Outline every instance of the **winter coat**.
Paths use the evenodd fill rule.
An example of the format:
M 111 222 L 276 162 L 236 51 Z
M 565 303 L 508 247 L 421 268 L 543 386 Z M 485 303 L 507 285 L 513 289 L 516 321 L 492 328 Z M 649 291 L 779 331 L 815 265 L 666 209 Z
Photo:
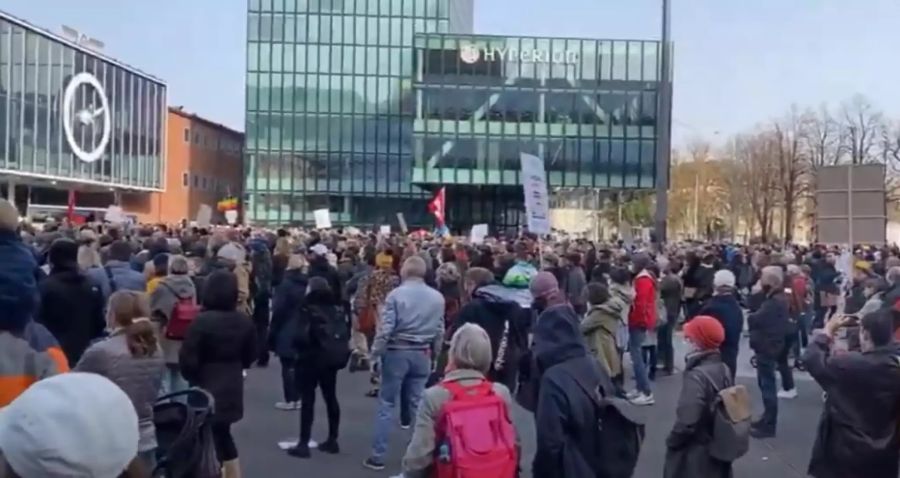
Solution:
M 660 280 L 659 285 L 660 295 L 665 305 L 666 312 L 668 317 L 674 320 L 678 317 L 681 311 L 682 298 L 683 294 L 681 280 L 676 274 L 667 274 Z
M 194 279 L 195 287 L 198 292 L 198 302 L 203 302 L 204 285 L 206 277 L 218 270 L 225 270 L 233 272 L 237 278 L 238 282 L 238 310 L 250 317 L 252 312 L 250 305 L 250 282 L 251 274 L 249 265 L 245 263 L 237 264 L 233 261 L 225 258 L 216 256 L 208 260 Z
M 750 335 L 750 346 L 756 354 L 772 359 L 776 358 L 783 349 L 785 338 L 791 326 L 787 301 L 781 288 L 763 295 L 762 302 L 757 310 L 748 315 L 747 319 Z
M 288 255 L 277 254 L 272 256 L 272 284 L 273 288 L 277 288 L 283 280 L 289 259 Z
M 18 332 L 0 328 L 0 381 L 3 385 L 0 389 L 0 409 L 8 405 L 33 384 L 38 381 L 60 373 L 69 372 L 69 365 L 56 340 L 44 326 L 29 320 Z
M 243 396 L 244 388 L 243 370 L 249 368 L 258 356 L 256 332 L 252 322 L 240 311 L 205 310 L 196 318 L 189 328 L 180 352 L 180 366 L 183 377 L 193 386 L 201 387 L 211 393 L 215 401 L 215 423 L 235 423 L 243 417 Z
M 138 451 L 154 450 L 157 445 L 153 420 L 153 406 L 161 389 L 164 366 L 162 351 L 158 350 L 148 357 L 134 358 L 129 349 L 124 331 L 118 331 L 108 338 L 92 345 L 87 349 L 74 370 L 80 372 L 96 373 L 109 379 L 121 388 L 131 400 L 139 419 L 140 439 Z
M 706 302 L 698 314 L 710 316 L 718 320 L 722 325 L 725 332 L 725 338 L 719 349 L 725 349 L 738 350 L 743 329 L 744 323 L 744 318 L 743 311 L 734 294 L 725 294 L 715 295 Z
M 299 369 L 318 369 L 326 357 L 323 345 L 318 338 L 322 336 L 321 331 L 327 331 L 327 325 L 342 320 L 346 322 L 346 316 L 341 313 L 340 302 L 330 291 L 312 291 L 303 298 L 301 307 L 295 317 L 297 331 L 293 343 L 296 358 L 295 367 Z M 347 330 L 349 335 L 350 324 L 346 323 Z
M 84 272 L 94 284 L 98 285 L 103 293 L 104 303 L 108 300 L 109 296 L 115 291 L 124 290 L 143 292 L 147 291 L 147 282 L 143 273 L 134 270 L 129 263 L 115 260 L 109 260 L 104 267 L 96 267 Z M 111 275 L 116 286 L 114 291 L 109 278 Z
M 151 318 L 158 331 L 158 335 L 163 353 L 163 357 L 166 364 L 175 365 L 179 364 L 179 355 L 182 341 L 169 339 L 165 335 L 165 329 L 172 315 L 177 304 L 180 300 L 188 300 L 197 301 L 197 294 L 194 283 L 188 275 L 170 275 L 161 279 L 157 287 L 149 297 L 149 303 L 151 311 Z
M 93 340 L 101 337 L 106 325 L 103 314 L 104 306 L 101 289 L 84 276 L 73 263 L 72 268 L 54 267 L 47 278 L 39 285 L 40 297 L 40 306 L 36 321 L 44 326 L 56 337 L 70 364 L 75 364 Z
M 251 265 L 253 285 L 253 292 L 256 294 L 267 294 L 271 293 L 273 281 L 273 260 L 267 244 L 263 239 L 251 241 L 249 245 L 250 252 L 249 256 Z
M 610 301 L 606 303 L 592 306 L 580 325 L 580 330 L 591 353 L 610 377 L 616 377 L 622 373 L 622 366 L 616 342 L 616 333 L 621 324 L 620 316 L 617 310 L 605 307 Z
M 488 376 L 492 381 L 499 381 L 508 385 L 512 385 L 519 359 L 528 346 L 526 326 L 531 312 L 524 309 L 515 301 L 496 293 L 497 289 L 495 283 L 477 288 L 472 294 L 472 299 L 462 307 L 456 317 L 451 329 L 451 334 L 467 323 L 476 324 L 486 331 L 490 339 L 492 354 L 492 361 Z M 501 346 L 505 334 L 506 338 L 505 346 Z M 498 358 L 501 348 L 504 356 Z M 498 371 L 497 365 L 503 363 Z
M 39 269 L 34 254 L 21 240 L 15 232 L 9 231 L 0 231 L 0 330 L 19 330 L 31 321 L 39 302 L 37 280 Z
M 308 277 L 305 272 L 299 269 L 293 269 L 286 272 L 273 297 L 272 312 L 268 343 L 270 350 L 274 351 L 280 358 L 291 359 L 296 359 L 296 350 L 294 343 L 297 332 L 297 322 L 296 318 L 305 296 L 308 283 Z
M 732 385 L 729 370 L 722 361 L 718 350 L 697 352 L 687 356 L 683 382 L 676 412 L 676 421 L 666 440 L 667 449 L 664 470 L 664 478 L 728 478 L 732 476 L 732 464 L 719 461 L 710 457 L 708 447 L 712 437 L 713 415 L 713 404 L 719 391 Z
M 657 318 L 657 288 L 656 279 L 646 270 L 640 272 L 634 280 L 635 299 L 628 317 L 628 324 L 629 328 L 640 329 L 651 331 L 655 329 Z
M 536 413 L 537 448 L 533 464 L 533 478 L 583 477 L 596 476 L 597 465 L 594 461 L 597 448 L 601 445 L 596 442 L 598 417 L 594 402 L 582 389 L 594 390 L 601 386 L 606 392 L 613 389 L 611 381 L 588 352 L 578 327 L 578 320 L 570 305 L 561 305 L 548 308 L 542 313 L 535 326 L 533 352 L 540 375 Z
M 895 343 L 866 352 L 831 353 L 831 339 L 818 333 L 804 353 L 803 360 L 810 374 L 828 395 L 818 427 L 808 471 L 814 478 L 894 478 L 898 476 L 898 462 L 900 458 L 900 433 L 897 425 L 900 420 L 900 345 Z
M 884 292 L 882 300 L 882 308 L 894 308 L 896 303 L 900 302 L 900 282 L 890 285 L 888 289 Z
M 400 278 L 390 269 L 375 269 L 369 275 L 362 278 L 358 283 L 358 290 L 354 298 L 354 310 L 361 311 L 370 308 L 377 312 L 382 308 L 389 293 L 400 285 Z
M 563 272 L 564 280 L 562 283 L 562 289 L 571 304 L 577 307 L 584 306 L 586 302 L 584 294 L 587 282 L 584 271 L 580 266 L 572 266 Z

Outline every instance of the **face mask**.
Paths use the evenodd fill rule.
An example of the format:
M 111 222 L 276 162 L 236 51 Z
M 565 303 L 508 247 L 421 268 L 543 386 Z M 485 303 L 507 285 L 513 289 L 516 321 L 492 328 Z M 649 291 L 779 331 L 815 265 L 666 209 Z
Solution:
M 534 298 L 532 304 L 532 308 L 539 312 L 544 311 L 547 307 L 547 303 L 546 298 L 540 297 L 538 298 Z
M 685 360 L 687 361 L 688 357 L 695 353 L 700 351 L 700 348 L 695 345 L 691 340 L 685 338 L 684 342 L 686 347 L 686 351 Z

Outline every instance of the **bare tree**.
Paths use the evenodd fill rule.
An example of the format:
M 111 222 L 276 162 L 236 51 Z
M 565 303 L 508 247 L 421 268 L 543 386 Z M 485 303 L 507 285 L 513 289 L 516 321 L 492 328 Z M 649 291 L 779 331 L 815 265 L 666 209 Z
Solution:
M 794 105 L 783 120 L 774 122 L 772 136 L 776 153 L 778 173 L 778 187 L 780 194 L 781 203 L 784 209 L 783 218 L 783 239 L 789 242 L 792 238 L 795 218 L 798 204 L 804 195 L 808 170 L 808 157 L 803 144 L 803 120 L 796 107 Z
M 808 153 L 809 160 L 813 169 L 824 166 L 837 165 L 840 159 L 840 146 L 839 141 L 840 125 L 832 116 L 824 104 L 817 111 L 809 110 L 803 115 L 803 124 L 802 133 L 804 146 Z
M 744 182 L 743 186 L 747 193 L 747 200 L 752 212 L 753 216 L 760 228 L 760 238 L 763 242 L 767 242 L 771 235 L 774 218 L 774 210 L 779 200 L 779 167 L 777 159 L 777 143 L 770 132 L 761 131 L 755 134 L 737 139 L 736 145 L 737 157 L 743 171 Z
M 885 127 L 885 120 L 883 114 L 874 108 L 868 100 L 862 95 L 857 95 L 842 104 L 841 110 L 840 139 L 840 157 L 846 157 L 851 164 L 861 164 L 881 159 L 877 149 L 881 144 Z

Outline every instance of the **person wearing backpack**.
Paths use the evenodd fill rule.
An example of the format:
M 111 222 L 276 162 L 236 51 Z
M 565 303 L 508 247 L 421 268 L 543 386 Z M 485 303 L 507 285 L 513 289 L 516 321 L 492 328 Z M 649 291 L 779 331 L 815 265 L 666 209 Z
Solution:
M 530 287 L 538 308 L 542 310 L 533 330 L 533 343 L 532 352 L 539 377 L 537 405 L 535 409 L 537 448 L 532 467 L 534 478 L 581 477 L 601 476 L 602 467 L 610 464 L 600 463 L 598 450 L 607 445 L 601 442 L 597 426 L 601 417 L 594 394 L 599 389 L 610 395 L 614 389 L 610 378 L 589 353 L 579 328 L 579 320 L 574 310 L 567 302 L 552 274 L 546 271 L 536 274 Z
M 295 364 L 296 382 L 301 398 L 300 431 L 298 444 L 287 451 L 289 455 L 299 458 L 310 458 L 309 446 L 315 410 L 315 393 L 317 388 L 321 389 L 326 406 L 328 421 L 328 439 L 319 444 L 318 450 L 331 454 L 339 454 L 338 433 L 340 421 L 340 407 L 337 399 L 336 388 L 337 373 L 347 365 L 350 355 L 350 325 L 340 307 L 341 301 L 332 291 L 326 278 L 318 276 L 309 278 L 306 295 L 296 317 L 296 333 L 294 344 L 297 351 L 297 358 Z
M 149 296 L 151 320 L 156 326 L 166 368 L 163 381 L 162 394 L 168 394 L 187 389 L 188 385 L 180 373 L 179 364 L 179 353 L 187 327 L 199 313 L 196 289 L 193 281 L 189 275 L 189 265 L 187 259 L 182 256 L 173 256 L 168 266 L 168 275 L 160 280 L 156 288 Z
M 687 354 L 682 388 L 677 407 L 676 421 L 666 440 L 667 450 L 663 478 L 728 478 L 732 476 L 732 466 L 730 462 L 721 461 L 711 456 L 709 448 L 713 438 L 714 406 L 719 392 L 732 386 L 731 371 L 723 361 L 719 349 L 725 338 L 725 331 L 720 321 L 710 316 L 700 315 L 694 317 L 684 325 L 684 337 L 689 349 Z
M 512 398 L 509 390 L 502 384 L 488 382 L 486 375 L 492 364 L 491 340 L 485 330 L 473 323 L 466 323 L 458 328 L 451 339 L 447 364 L 443 381 L 425 390 L 417 415 L 413 434 L 402 461 L 403 478 L 425 478 L 434 476 L 510 478 L 516 476 L 520 456 L 519 435 L 511 419 Z M 473 447 L 465 446 L 466 440 L 475 437 L 494 437 L 490 447 L 478 445 L 482 453 L 475 455 L 467 452 Z

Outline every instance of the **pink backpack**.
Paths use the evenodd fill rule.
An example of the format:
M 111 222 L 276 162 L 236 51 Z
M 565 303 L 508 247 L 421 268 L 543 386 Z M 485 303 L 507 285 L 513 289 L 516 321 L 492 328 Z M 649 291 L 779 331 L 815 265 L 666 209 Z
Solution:
M 442 386 L 452 395 L 442 408 L 436 430 L 436 441 L 435 468 L 438 478 L 515 478 L 518 465 L 518 451 L 515 444 L 515 433 L 506 402 L 494 392 L 492 384 L 484 379 L 478 384 L 467 388 L 455 381 L 443 381 Z

